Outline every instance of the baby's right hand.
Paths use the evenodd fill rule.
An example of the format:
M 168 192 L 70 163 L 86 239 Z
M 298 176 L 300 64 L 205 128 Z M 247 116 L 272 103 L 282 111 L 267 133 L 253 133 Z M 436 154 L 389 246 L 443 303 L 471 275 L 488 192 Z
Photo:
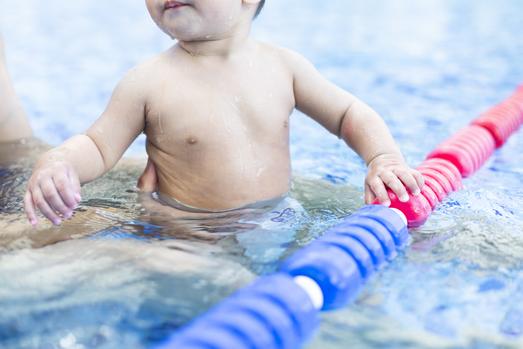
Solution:
M 38 210 L 55 225 L 59 225 L 65 217 L 65 219 L 72 217 L 73 211 L 81 200 L 79 178 L 75 170 L 70 164 L 63 161 L 47 161 L 47 162 L 36 166 L 34 172 L 29 180 L 26 193 L 24 199 L 25 212 L 30 223 L 34 226 L 38 223 L 36 212 Z

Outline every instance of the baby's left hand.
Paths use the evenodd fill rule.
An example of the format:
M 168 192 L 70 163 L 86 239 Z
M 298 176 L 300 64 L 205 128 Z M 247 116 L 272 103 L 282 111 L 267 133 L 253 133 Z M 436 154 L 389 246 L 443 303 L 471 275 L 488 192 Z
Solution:
M 418 171 L 411 168 L 406 164 L 401 155 L 395 154 L 382 154 L 375 157 L 368 165 L 368 172 L 365 181 L 365 204 L 372 204 L 376 199 L 382 204 L 386 206 L 390 206 L 390 200 L 387 191 L 387 186 L 396 194 L 400 201 L 405 202 L 409 200 L 407 189 L 414 195 L 419 195 L 424 184 L 423 176 Z

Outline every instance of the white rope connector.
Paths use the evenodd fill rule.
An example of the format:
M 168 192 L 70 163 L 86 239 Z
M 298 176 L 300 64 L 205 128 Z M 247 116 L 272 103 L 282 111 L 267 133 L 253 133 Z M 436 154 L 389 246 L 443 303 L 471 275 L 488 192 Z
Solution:
M 312 279 L 306 276 L 297 276 L 293 278 L 294 282 L 304 290 L 308 295 L 311 301 L 315 308 L 319 310 L 323 307 L 324 299 L 323 293 L 319 285 Z
M 396 208 L 391 208 L 391 210 L 398 214 L 399 217 L 401 218 L 405 225 L 409 224 L 408 223 L 407 219 L 404 213 L 398 209 Z

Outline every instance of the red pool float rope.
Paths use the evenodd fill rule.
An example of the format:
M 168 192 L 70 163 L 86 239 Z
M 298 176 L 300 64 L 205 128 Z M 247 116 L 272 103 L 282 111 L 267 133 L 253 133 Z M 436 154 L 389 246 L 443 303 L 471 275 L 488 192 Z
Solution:
M 426 158 L 417 168 L 425 178 L 425 184 L 420 195 L 416 196 L 410 194 L 408 202 L 401 202 L 392 191 L 388 191 L 391 202 L 391 208 L 396 208 L 403 212 L 407 218 L 409 227 L 418 227 L 425 223 L 434 208 L 452 192 L 458 190 L 462 187 L 462 179 L 471 175 L 481 168 L 497 148 L 501 147 L 514 132 L 518 130 L 523 121 L 523 85 L 520 85 L 510 97 L 490 109 L 475 119 L 470 124 L 442 143 L 433 151 Z
M 510 97 L 489 109 L 478 118 L 473 120 L 472 124 L 480 126 L 489 131 L 495 140 L 497 149 L 502 146 L 510 136 L 510 135 L 516 131 L 523 122 L 523 84 L 517 88 L 517 89 Z
M 427 159 L 434 158 L 438 158 L 446 160 L 452 163 L 458 170 L 463 178 L 467 177 L 476 172 L 485 163 L 495 150 L 496 146 L 495 140 L 489 131 L 482 127 L 477 125 L 469 125 L 442 143 L 433 151 L 427 156 Z

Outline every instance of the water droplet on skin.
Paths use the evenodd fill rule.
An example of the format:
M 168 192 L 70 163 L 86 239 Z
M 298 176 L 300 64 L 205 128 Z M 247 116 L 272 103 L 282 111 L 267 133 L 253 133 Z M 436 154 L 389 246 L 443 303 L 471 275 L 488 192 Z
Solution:
M 232 102 L 231 104 L 234 110 L 238 113 L 240 113 L 240 110 L 237 104 L 238 104 L 238 101 L 234 100 L 233 104 Z
M 256 177 L 259 178 L 261 176 L 262 172 L 266 171 L 265 170 L 265 168 L 264 167 L 260 167 L 257 171 L 256 173 Z

